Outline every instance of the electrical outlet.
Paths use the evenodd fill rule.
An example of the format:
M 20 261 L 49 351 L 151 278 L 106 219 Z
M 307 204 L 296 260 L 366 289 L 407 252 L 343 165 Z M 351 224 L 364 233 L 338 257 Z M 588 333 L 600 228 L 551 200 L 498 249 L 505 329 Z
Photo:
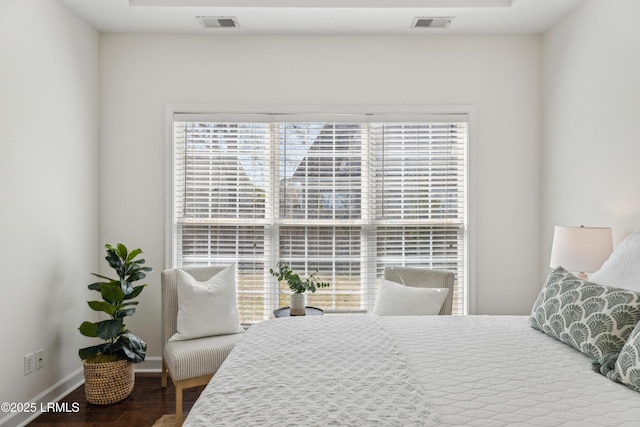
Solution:
M 35 361 L 35 357 L 34 353 L 30 353 L 24 356 L 24 375 L 26 375 L 31 374 L 34 370 Z
M 40 349 L 35 352 L 35 368 L 36 370 L 41 369 L 44 365 L 44 349 Z

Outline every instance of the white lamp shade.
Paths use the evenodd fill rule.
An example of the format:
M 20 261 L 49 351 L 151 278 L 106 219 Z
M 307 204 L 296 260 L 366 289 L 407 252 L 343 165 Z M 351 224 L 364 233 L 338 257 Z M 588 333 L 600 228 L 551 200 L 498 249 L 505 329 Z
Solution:
M 573 227 L 555 226 L 550 262 L 551 269 L 562 265 L 568 271 L 589 273 L 597 271 L 607 259 L 613 250 L 613 246 L 611 228 L 599 227 Z

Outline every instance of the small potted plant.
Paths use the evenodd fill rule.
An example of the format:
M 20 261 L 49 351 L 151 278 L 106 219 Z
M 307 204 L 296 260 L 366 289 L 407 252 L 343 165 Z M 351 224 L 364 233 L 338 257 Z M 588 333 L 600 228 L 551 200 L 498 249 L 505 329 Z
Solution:
M 317 289 L 330 286 L 330 284 L 326 282 L 320 282 L 317 278 L 315 273 L 310 274 L 305 280 L 302 280 L 300 276 L 292 271 L 289 266 L 282 262 L 277 262 L 277 270 L 269 269 L 270 273 L 280 281 L 286 281 L 292 292 L 290 299 L 290 313 L 292 316 L 301 315 L 305 315 L 305 307 L 306 305 L 304 292 L 308 291 L 315 293 Z
M 107 254 L 106 259 L 117 275 L 117 279 L 93 273 L 96 277 L 105 280 L 88 285 L 88 289 L 100 292 L 102 301 L 88 301 L 89 307 L 96 311 L 106 313 L 110 318 L 96 322 L 84 321 L 79 328 L 82 335 L 103 339 L 104 343 L 80 349 L 79 355 L 83 362 L 85 381 L 85 389 L 87 401 L 94 404 L 110 404 L 118 402 L 129 396 L 133 390 L 135 378 L 133 363 L 139 363 L 145 360 L 146 350 L 146 343 L 127 329 L 124 323 L 124 318 L 135 313 L 138 301 L 133 301 L 142 291 L 146 285 L 132 286 L 133 282 L 144 279 L 151 268 L 144 266 L 145 260 L 135 258 L 143 252 L 138 248 L 129 252 L 125 245 L 119 243 L 115 246 L 105 245 Z

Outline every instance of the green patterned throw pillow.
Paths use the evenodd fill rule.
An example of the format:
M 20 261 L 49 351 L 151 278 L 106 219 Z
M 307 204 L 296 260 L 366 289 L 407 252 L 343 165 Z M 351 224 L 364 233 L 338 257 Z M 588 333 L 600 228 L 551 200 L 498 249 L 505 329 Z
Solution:
M 629 337 L 626 343 L 622 349 L 616 362 L 615 367 L 616 374 L 614 379 L 624 384 L 637 391 L 640 391 L 640 322 L 635 328 Z
M 620 352 L 632 331 L 640 319 L 640 293 L 634 291 L 601 285 L 577 278 L 562 267 L 558 267 L 549 275 L 545 284 L 533 306 L 530 318 L 531 326 L 579 350 L 594 359 L 602 359 L 607 355 Z

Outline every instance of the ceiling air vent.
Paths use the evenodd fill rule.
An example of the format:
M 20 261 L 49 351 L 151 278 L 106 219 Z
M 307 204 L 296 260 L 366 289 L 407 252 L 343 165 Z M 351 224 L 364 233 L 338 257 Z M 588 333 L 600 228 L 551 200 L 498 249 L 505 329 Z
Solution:
M 450 24 L 453 21 L 454 17 L 416 17 L 413 21 L 410 28 L 447 28 Z
M 235 28 L 240 28 L 236 17 L 231 17 L 227 16 L 223 17 L 207 16 L 195 16 L 196 20 L 200 23 L 201 27 L 205 29 Z

